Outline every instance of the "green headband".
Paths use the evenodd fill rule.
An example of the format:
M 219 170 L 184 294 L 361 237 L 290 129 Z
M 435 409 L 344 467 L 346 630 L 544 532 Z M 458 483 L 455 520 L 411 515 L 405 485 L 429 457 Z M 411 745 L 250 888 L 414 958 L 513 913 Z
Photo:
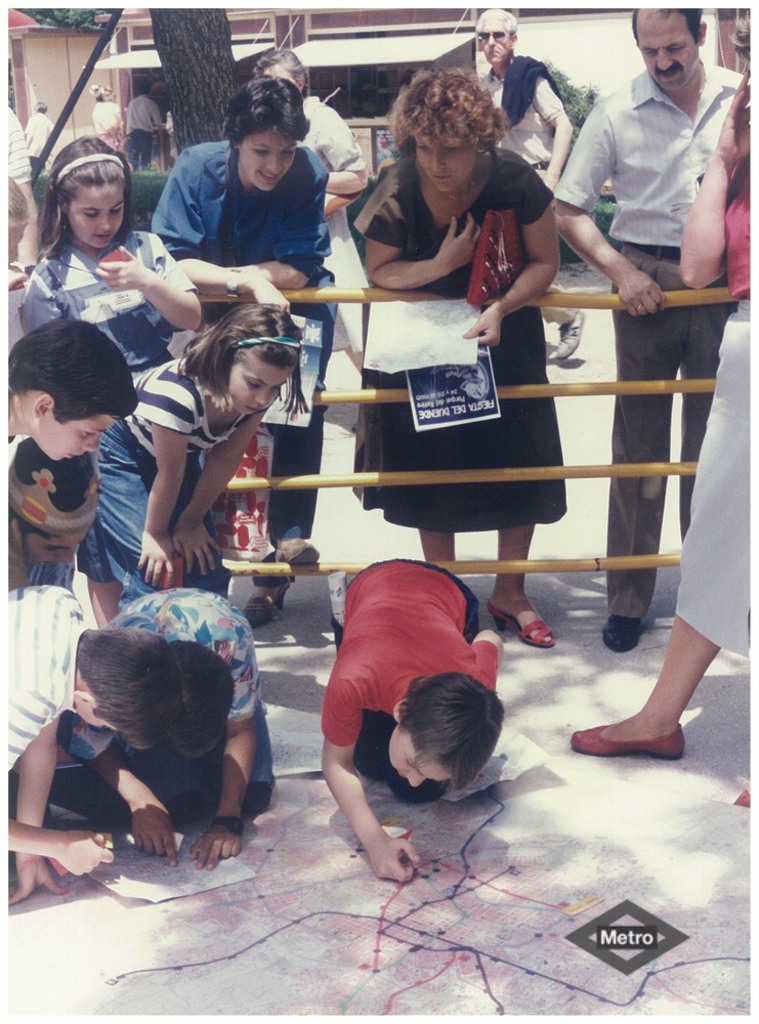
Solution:
M 239 340 L 231 346 L 234 349 L 251 347 L 271 342 L 292 347 L 300 348 L 300 342 L 296 339 L 284 336 L 271 337 L 266 336 L 252 338 Z

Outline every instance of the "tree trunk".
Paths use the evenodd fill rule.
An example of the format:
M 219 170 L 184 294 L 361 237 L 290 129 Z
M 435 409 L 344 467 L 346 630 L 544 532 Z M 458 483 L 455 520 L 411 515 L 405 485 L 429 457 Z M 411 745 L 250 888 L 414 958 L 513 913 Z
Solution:
M 159 55 L 168 89 L 169 105 L 173 120 L 177 151 L 199 143 L 220 140 L 223 136 L 223 124 L 228 101 L 238 87 L 235 65 L 231 49 L 231 30 L 223 8 L 185 8 L 175 9 L 156 7 L 150 9 L 155 45 Z

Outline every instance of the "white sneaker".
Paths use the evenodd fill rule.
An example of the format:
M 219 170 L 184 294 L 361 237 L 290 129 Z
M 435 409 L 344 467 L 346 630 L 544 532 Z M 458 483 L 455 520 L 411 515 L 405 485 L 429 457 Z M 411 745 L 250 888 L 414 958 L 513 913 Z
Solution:
M 559 329 L 560 337 L 560 341 L 556 351 L 556 357 L 561 360 L 569 358 L 576 350 L 580 344 L 582 331 L 585 319 L 585 315 L 582 310 L 578 310 L 573 319 L 561 325 Z

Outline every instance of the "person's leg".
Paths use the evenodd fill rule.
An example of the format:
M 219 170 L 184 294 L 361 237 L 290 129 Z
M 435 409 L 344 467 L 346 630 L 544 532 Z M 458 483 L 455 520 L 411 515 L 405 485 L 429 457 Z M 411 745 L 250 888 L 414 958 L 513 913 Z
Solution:
M 138 170 L 139 155 L 135 132 L 130 132 L 127 138 L 127 158 L 132 171 Z
M 500 573 L 495 576 L 493 590 L 487 608 L 495 618 L 498 629 L 504 629 L 507 622 L 515 628 L 525 642 L 533 646 L 552 647 L 555 642 L 550 630 L 539 616 L 525 592 L 525 573 Z M 534 530 L 533 523 L 498 531 L 498 560 L 524 560 L 528 558 Z M 529 627 L 533 627 L 525 635 L 523 631 Z
M 691 308 L 690 321 L 681 375 L 685 379 L 708 379 L 716 376 L 720 362 L 720 347 L 731 306 L 718 304 Z M 682 419 L 681 461 L 699 461 L 714 397 L 710 394 L 687 394 L 683 396 Z M 691 504 L 695 477 L 681 477 L 679 481 L 680 495 L 680 514 L 681 536 L 685 537 L 691 521 Z
M 666 489 L 666 477 L 614 478 L 610 481 L 607 553 L 609 557 L 657 553 L 659 548 Z M 612 439 L 612 460 L 614 464 L 669 460 L 672 396 L 620 396 L 616 399 Z M 629 314 L 616 314 L 618 376 L 619 380 L 674 379 L 679 361 L 677 354 L 665 365 L 654 355 L 641 359 L 641 352 L 650 353 L 656 343 L 658 333 L 634 323 Z M 641 619 L 648 610 L 655 586 L 656 570 L 618 570 L 607 573 L 608 605 L 610 614 Z M 654 318 L 642 317 L 640 322 Z
M 421 545 L 425 560 L 435 563 L 455 560 L 455 533 L 447 533 L 425 530 L 419 530 Z
M 525 616 L 534 616 L 534 610 L 525 593 L 525 573 L 500 573 L 495 576 L 491 602 L 505 612 L 519 619 L 521 625 L 526 625 L 528 620 Z M 535 528 L 533 523 L 498 531 L 498 560 L 526 560 L 529 556 L 530 547 Z
M 604 728 L 601 734 L 603 740 L 615 742 L 646 741 L 669 735 L 676 729 L 682 714 L 698 685 L 720 648 L 690 626 L 684 619 L 676 614 L 662 669 L 652 692 L 640 711 L 629 718 Z
M 93 614 L 98 628 L 102 628 L 110 622 L 118 612 L 122 593 L 122 585 L 117 581 L 110 581 L 106 582 L 87 579 L 88 591 Z
M 273 425 L 274 447 L 271 475 L 276 477 L 318 474 L 321 466 L 325 406 L 315 406 L 312 411 L 311 421 L 308 427 Z M 281 548 L 281 555 L 289 555 L 287 541 L 309 538 L 313 528 L 318 490 L 300 489 L 291 491 L 272 491 L 269 500 L 269 531 L 271 544 L 276 548 Z M 280 576 L 255 575 L 253 581 L 255 591 L 253 600 L 260 608 L 260 620 L 254 624 L 263 624 L 271 618 L 274 607 L 280 607 L 289 583 L 287 579 Z M 307 556 L 313 561 L 312 553 L 319 554 L 308 544 Z M 277 558 L 276 553 L 264 559 L 273 561 Z

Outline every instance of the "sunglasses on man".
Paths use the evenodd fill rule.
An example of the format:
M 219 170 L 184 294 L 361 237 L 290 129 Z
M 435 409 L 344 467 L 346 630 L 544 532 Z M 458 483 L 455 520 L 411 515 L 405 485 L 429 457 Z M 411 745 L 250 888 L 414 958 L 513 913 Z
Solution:
M 489 38 L 492 37 L 497 42 L 501 42 L 505 40 L 506 36 L 510 34 L 503 31 L 486 32 L 485 31 L 477 33 L 477 38 L 479 42 L 484 43 L 488 42 Z

